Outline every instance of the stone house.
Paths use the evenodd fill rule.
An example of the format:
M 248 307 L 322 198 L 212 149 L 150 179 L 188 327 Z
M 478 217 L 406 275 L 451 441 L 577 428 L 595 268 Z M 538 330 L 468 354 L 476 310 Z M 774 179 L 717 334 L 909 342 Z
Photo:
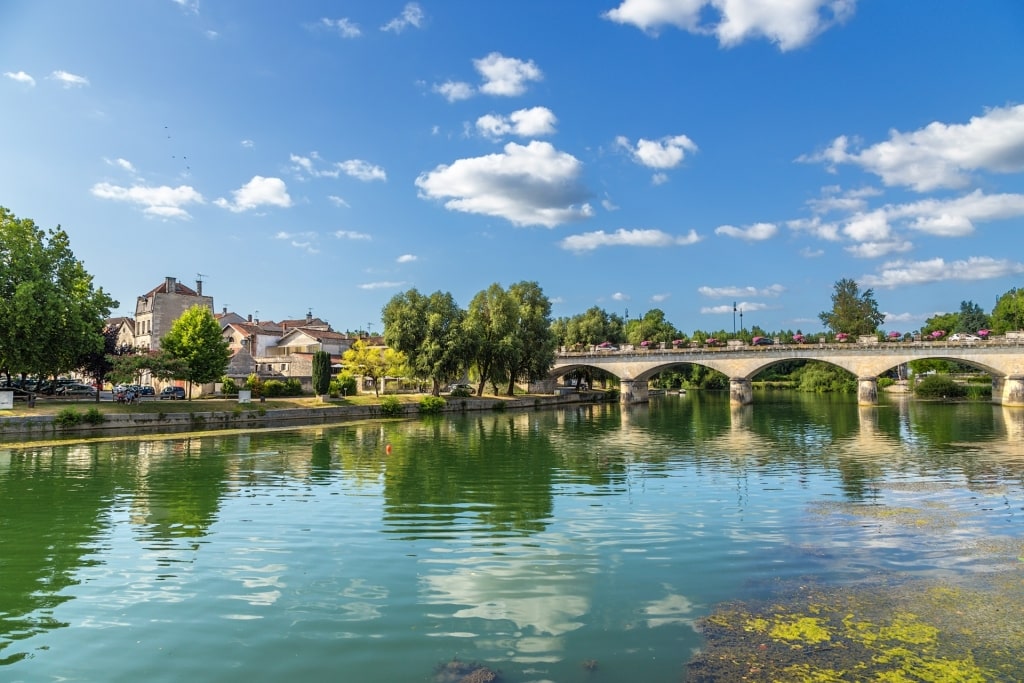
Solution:
M 158 350 L 161 337 L 169 332 L 175 321 L 188 309 L 195 305 L 205 306 L 213 313 L 213 298 L 202 294 L 202 280 L 197 280 L 195 290 L 177 282 L 176 278 L 167 276 L 163 283 L 137 299 L 135 318 L 135 347 L 148 352 Z

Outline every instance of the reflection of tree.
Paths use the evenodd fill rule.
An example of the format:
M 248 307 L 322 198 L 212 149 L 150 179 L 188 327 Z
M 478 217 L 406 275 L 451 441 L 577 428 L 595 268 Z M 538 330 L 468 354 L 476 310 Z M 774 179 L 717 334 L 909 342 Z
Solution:
M 544 528 L 552 510 L 552 471 L 556 459 L 547 437 L 542 431 L 531 428 L 532 414 L 500 415 L 428 420 L 418 424 L 426 432 L 409 439 L 420 449 L 413 452 L 397 439 L 392 439 L 394 450 L 388 458 L 385 481 L 386 521 L 396 530 L 413 537 L 458 533 L 459 527 L 484 524 L 490 533 L 533 533 Z
M 9 467 L 0 479 L 0 667 L 22 659 L 29 653 L 6 651 L 13 643 L 45 630 L 67 626 L 55 619 L 53 613 L 57 606 L 71 598 L 64 590 L 77 583 L 75 573 L 89 562 L 85 558 L 93 552 L 95 540 L 108 525 L 103 515 L 118 482 L 109 476 L 96 476 L 95 445 L 77 445 L 75 460 L 66 459 L 67 447 L 20 452 L 12 455 Z

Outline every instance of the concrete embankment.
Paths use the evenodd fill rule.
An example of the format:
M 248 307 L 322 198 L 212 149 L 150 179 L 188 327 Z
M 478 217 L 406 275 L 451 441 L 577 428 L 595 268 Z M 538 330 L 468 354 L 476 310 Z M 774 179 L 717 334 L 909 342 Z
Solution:
M 419 403 L 401 403 L 401 415 L 385 417 L 379 405 L 357 405 L 275 409 L 265 409 L 259 404 L 236 404 L 225 410 L 168 413 L 158 412 L 105 414 L 102 422 L 90 423 L 83 420 L 75 424 L 62 423 L 53 415 L 39 415 L 0 417 L 0 440 L 37 440 L 67 437 L 88 437 L 131 434 L 148 435 L 209 430 L 254 429 L 329 424 L 362 419 L 384 419 L 388 417 L 413 417 L 419 415 Z M 596 401 L 598 395 L 573 393 L 553 396 L 532 396 L 515 399 L 491 398 L 448 398 L 444 413 L 536 409 Z

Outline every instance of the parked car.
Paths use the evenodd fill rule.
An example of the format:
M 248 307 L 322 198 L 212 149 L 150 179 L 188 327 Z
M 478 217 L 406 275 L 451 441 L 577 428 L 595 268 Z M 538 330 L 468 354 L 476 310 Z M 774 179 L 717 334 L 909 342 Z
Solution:
M 96 388 L 90 385 L 78 383 L 71 383 L 57 387 L 55 394 L 59 396 L 70 397 L 75 396 L 79 397 L 84 396 L 96 397 L 97 392 Z
M 774 341 L 770 338 L 761 336 L 755 336 L 752 340 L 752 345 L 757 346 L 762 346 L 773 345 Z
M 186 397 L 186 393 L 183 387 L 169 386 L 161 390 L 159 397 L 162 400 L 166 399 L 171 400 L 184 400 Z
M 958 342 L 956 341 L 964 342 L 981 341 L 980 337 L 972 334 L 966 333 L 956 333 L 951 335 L 948 339 L 949 341 Z
M 139 387 L 138 394 L 141 396 L 155 396 L 155 392 L 154 388 L 150 385 L 143 385 Z

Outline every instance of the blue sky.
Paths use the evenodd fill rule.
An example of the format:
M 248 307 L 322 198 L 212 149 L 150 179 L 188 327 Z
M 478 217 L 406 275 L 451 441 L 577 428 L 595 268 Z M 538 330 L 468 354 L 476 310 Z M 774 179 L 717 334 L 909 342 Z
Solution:
M 1024 284 L 1024 6 L 1016 0 L 897 2 L 878 0 L 703 0 L 271 2 L 267 0 L 12 1 L 0 4 L 0 204 L 46 228 L 62 225 L 95 281 L 122 303 L 115 313 L 133 315 L 135 298 L 172 276 L 192 286 L 200 273 L 216 307 L 277 320 L 313 313 L 339 329 L 380 329 L 380 309 L 395 294 L 409 289 L 450 291 L 462 307 L 489 284 L 536 280 L 552 300 L 554 316 L 575 315 L 595 305 L 631 318 L 658 307 L 683 331 L 732 329 L 735 300 L 749 328 L 818 330 L 835 281 L 846 276 L 874 290 L 888 330 L 908 331 L 970 299 L 989 311 L 1001 293 Z

